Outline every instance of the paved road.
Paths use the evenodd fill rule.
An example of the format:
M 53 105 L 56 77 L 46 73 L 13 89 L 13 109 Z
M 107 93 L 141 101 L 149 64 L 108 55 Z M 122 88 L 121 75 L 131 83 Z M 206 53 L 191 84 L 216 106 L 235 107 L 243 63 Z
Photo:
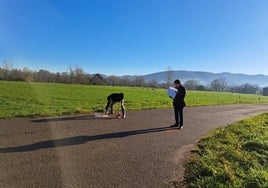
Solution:
M 268 112 L 268 105 L 235 105 L 231 106 L 191 107 L 185 108 L 185 126 L 183 130 L 167 128 L 173 123 L 173 109 L 157 110 L 133 111 L 128 113 L 126 119 L 99 119 L 90 115 L 39 119 L 26 119 L 0 120 L 0 187 L 128 187 L 140 188 L 145 187 L 168 187 L 170 181 L 183 177 L 183 162 L 189 152 L 201 137 L 205 135 L 212 129 L 219 126 L 226 125 L 241 119 L 264 112 Z

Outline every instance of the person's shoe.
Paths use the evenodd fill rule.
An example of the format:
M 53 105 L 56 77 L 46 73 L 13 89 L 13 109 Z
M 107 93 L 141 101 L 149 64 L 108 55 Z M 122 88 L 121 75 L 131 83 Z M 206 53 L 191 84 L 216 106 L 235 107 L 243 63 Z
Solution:
M 179 129 L 183 129 L 183 126 L 180 126 Z

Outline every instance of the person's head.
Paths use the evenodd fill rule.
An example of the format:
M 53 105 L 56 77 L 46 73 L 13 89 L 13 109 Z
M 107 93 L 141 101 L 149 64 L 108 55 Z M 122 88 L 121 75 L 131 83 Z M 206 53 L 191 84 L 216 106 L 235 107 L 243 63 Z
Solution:
M 174 82 L 175 87 L 180 87 L 181 85 L 181 83 L 179 79 L 176 79 Z

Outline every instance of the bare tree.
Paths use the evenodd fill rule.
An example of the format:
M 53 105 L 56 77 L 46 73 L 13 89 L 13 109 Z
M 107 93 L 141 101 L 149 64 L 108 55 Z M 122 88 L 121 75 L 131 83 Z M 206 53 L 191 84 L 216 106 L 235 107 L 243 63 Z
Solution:
M 141 76 L 135 76 L 134 82 L 134 86 L 137 87 L 143 87 L 145 83 L 145 81 L 143 77 Z
M 83 79 L 84 72 L 82 68 L 79 68 L 78 65 L 74 71 L 75 83 L 82 83 Z
M 113 85 L 111 86 L 118 85 L 119 85 L 120 79 L 118 77 L 111 75 L 113 76 L 110 76 L 106 78 L 106 83 L 109 85 Z
M 233 92 L 240 93 L 253 94 L 257 94 L 261 93 L 261 89 L 260 86 L 256 85 L 253 85 L 249 83 L 245 83 L 245 84 L 238 86 L 234 86 L 230 87 L 230 91 Z
M 12 69 L 11 74 L 10 72 L 11 76 L 10 74 L 10 79 L 14 81 L 23 81 L 23 78 L 21 70 L 16 69 Z
M 9 78 L 9 74 L 12 69 L 12 63 L 7 60 L 3 60 L 2 66 L 4 71 L 3 74 L 3 78 L 4 80 L 8 80 Z
M 196 89 L 199 84 L 200 83 L 196 80 L 189 80 L 187 81 L 183 84 L 186 89 L 191 90 L 196 90 Z
M 74 82 L 74 71 L 72 67 L 73 66 L 69 66 L 70 75 L 70 79 L 69 82 L 72 83 Z
M 23 77 L 24 81 L 29 82 L 33 81 L 32 80 L 32 75 L 33 77 L 32 72 L 30 69 L 26 68 L 24 68 L 22 72 L 23 73 Z
M 76 66 L 75 68 L 72 68 L 72 66 L 69 66 L 70 76 L 70 83 L 81 84 L 83 84 L 88 83 L 88 79 L 89 80 L 85 73 L 84 74 L 84 70 L 77 65 Z
M 211 82 L 210 87 L 211 85 L 211 90 L 216 91 L 221 91 L 221 92 L 226 90 L 227 88 L 227 81 L 226 83 L 225 79 L 221 78 L 217 79 L 216 79 Z
M 127 86 L 131 85 L 130 82 L 131 82 L 129 78 L 125 77 L 123 77 L 120 82 L 122 86 Z
M 153 87 L 153 88 L 157 87 L 158 83 L 157 80 L 154 79 L 152 80 L 148 83 L 149 87 Z
M 60 74 L 60 81 L 61 83 L 65 83 L 65 84 L 69 83 L 69 76 L 68 72 L 64 72 Z

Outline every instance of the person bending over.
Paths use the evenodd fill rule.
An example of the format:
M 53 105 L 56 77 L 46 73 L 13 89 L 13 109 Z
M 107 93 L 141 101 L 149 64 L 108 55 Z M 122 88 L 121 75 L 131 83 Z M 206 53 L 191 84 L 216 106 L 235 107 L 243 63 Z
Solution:
M 120 102 L 120 109 L 122 118 L 125 118 L 126 116 L 124 104 L 124 94 L 122 93 L 114 93 L 110 94 L 107 98 L 107 104 L 105 110 L 106 110 L 105 113 L 108 114 L 113 114 L 113 106 L 116 102 Z M 110 112 L 109 110 L 110 107 Z

